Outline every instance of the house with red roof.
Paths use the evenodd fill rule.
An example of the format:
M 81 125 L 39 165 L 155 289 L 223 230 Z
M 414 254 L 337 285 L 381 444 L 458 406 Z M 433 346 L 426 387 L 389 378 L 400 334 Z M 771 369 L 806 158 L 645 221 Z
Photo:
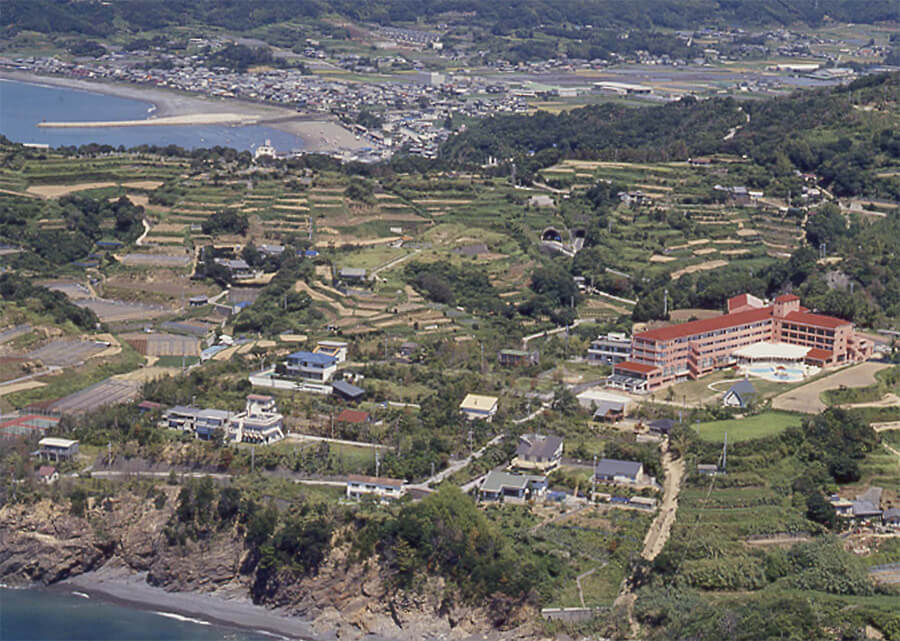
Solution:
M 807 364 L 824 368 L 868 359 L 873 351 L 872 342 L 855 333 L 853 322 L 814 313 L 801 306 L 799 297 L 791 294 L 781 295 L 769 304 L 751 294 L 742 294 L 728 300 L 728 313 L 721 316 L 657 328 L 635 334 L 632 339 L 631 359 L 613 365 L 613 374 L 606 380 L 609 386 L 641 393 L 647 393 L 682 380 L 695 379 L 717 370 L 738 364 L 737 351 L 757 343 L 782 344 L 806 348 L 805 352 L 797 356 L 797 348 L 790 352 Z

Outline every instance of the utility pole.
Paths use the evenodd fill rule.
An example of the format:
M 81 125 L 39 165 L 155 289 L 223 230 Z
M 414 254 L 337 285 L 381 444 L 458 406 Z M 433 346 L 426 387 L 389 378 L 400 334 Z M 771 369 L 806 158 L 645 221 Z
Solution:
M 474 453 L 473 452 L 473 430 L 470 429 L 468 432 L 468 442 L 470 450 L 470 454 Z
M 251 474 L 254 473 L 255 469 L 255 445 L 251 445 Z
M 593 458 L 593 462 L 591 480 L 591 497 L 593 501 L 595 496 L 596 480 L 596 475 L 597 455 L 595 454 Z
M 376 447 L 375 452 L 375 477 L 377 478 L 379 477 L 380 467 L 380 452 Z
M 664 312 L 663 316 L 666 317 L 668 314 L 668 288 L 664 289 Z

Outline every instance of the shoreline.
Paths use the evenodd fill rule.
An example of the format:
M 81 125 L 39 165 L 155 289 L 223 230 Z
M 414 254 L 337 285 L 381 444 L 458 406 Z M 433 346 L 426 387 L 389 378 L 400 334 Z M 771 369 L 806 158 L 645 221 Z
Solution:
M 168 592 L 162 588 L 152 586 L 146 583 L 146 573 L 134 573 L 124 568 L 118 569 L 102 568 L 96 571 L 72 577 L 43 589 L 67 593 L 80 592 L 94 598 L 122 606 L 156 613 L 164 616 L 173 614 L 218 626 L 277 636 L 286 639 L 301 641 L 333 641 L 337 638 L 333 633 L 325 635 L 316 632 L 310 622 L 292 616 L 288 613 L 255 605 L 246 597 L 228 598 L 221 594 L 190 592 Z
M 150 86 L 142 86 L 116 82 L 75 79 L 0 68 L 0 79 L 35 85 L 69 89 L 145 102 L 150 106 L 148 113 L 154 116 L 138 124 L 129 121 L 92 123 L 47 123 L 59 127 L 91 127 L 190 125 L 214 124 L 227 125 L 257 124 L 293 135 L 302 140 L 304 152 L 336 152 L 344 150 L 358 150 L 368 145 L 365 141 L 356 140 L 356 136 L 340 124 L 333 116 L 304 114 L 282 107 L 251 102 L 239 99 L 210 97 Z M 153 123 L 167 117 L 169 122 Z

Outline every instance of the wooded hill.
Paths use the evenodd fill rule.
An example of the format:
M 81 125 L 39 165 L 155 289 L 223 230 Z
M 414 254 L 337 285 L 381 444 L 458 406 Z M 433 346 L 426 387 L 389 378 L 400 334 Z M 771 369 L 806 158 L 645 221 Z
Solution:
M 530 178 L 534 171 L 568 158 L 628 161 L 662 161 L 685 160 L 692 156 L 720 153 L 750 157 L 774 178 L 797 170 L 816 173 L 837 196 L 864 195 L 900 198 L 900 186 L 895 175 L 877 175 L 900 164 L 900 132 L 894 130 L 900 110 L 900 73 L 866 76 L 846 86 L 798 93 L 770 100 L 738 102 L 732 98 L 717 98 L 699 102 L 691 96 L 671 104 L 642 108 L 608 104 L 593 105 L 555 115 L 540 111 L 532 115 L 504 115 L 483 119 L 447 140 L 440 156 L 451 164 L 482 164 L 489 156 L 516 159 L 520 177 Z
M 506 3 L 482 2 L 478 0 L 285 0 L 278 2 L 248 2 L 244 0 L 116 0 L 112 2 L 96 0 L 8 0 L 0 17 L 0 26 L 10 34 L 25 30 L 47 33 L 77 33 L 96 36 L 109 35 L 124 28 L 131 32 L 176 26 L 207 25 L 234 30 L 246 30 L 283 22 L 330 17 L 386 25 L 413 22 L 422 19 L 456 25 L 475 24 L 498 35 L 518 29 L 539 27 L 543 25 L 599 25 L 615 27 L 693 29 L 700 25 L 787 25 L 797 23 L 816 25 L 829 20 L 859 23 L 873 23 L 898 19 L 895 0 L 797 0 L 787 3 L 775 0 L 682 0 L 676 4 L 665 0 L 636 0 L 626 3 L 615 0 L 522 0 Z

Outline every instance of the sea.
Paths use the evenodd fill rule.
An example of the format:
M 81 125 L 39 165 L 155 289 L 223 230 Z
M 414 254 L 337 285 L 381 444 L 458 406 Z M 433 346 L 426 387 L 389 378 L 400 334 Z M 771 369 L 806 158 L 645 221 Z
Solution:
M 270 127 L 259 125 L 235 126 L 213 125 L 68 128 L 40 128 L 36 125 L 43 121 L 105 121 L 146 119 L 154 113 L 156 107 L 152 103 L 76 89 L 0 79 L 0 133 L 15 142 L 45 144 L 52 147 L 81 145 L 95 143 L 128 148 L 143 145 L 165 146 L 174 144 L 186 149 L 205 148 L 217 146 L 230 147 L 240 151 L 253 149 L 267 140 L 280 152 L 296 151 L 304 147 L 300 137 Z
M 0 588 L 0 638 L 4 641 L 140 641 L 158 640 L 173 641 L 267 641 L 283 638 L 276 635 L 224 627 L 174 613 L 129 608 L 75 591 L 56 589 L 18 589 Z

